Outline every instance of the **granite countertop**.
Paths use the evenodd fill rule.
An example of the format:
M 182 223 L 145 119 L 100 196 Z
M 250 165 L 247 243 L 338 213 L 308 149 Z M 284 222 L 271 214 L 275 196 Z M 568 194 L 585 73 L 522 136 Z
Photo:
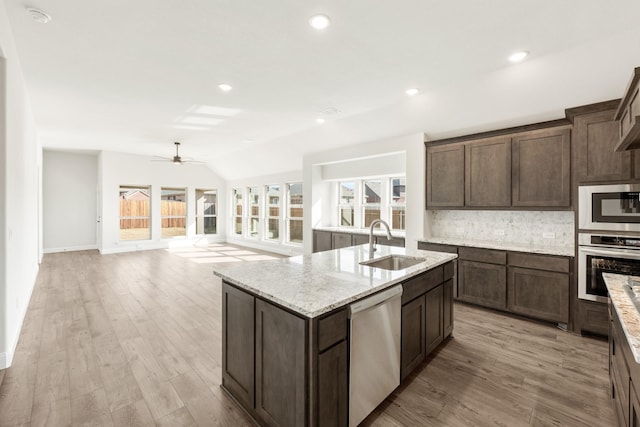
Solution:
M 464 239 L 460 239 L 445 237 L 431 237 L 419 240 L 419 242 L 443 244 L 458 246 L 462 246 L 484 248 L 511 251 L 532 253 L 575 257 L 575 250 L 574 246 L 539 246 L 531 244 L 523 244 L 506 242 Z
M 216 266 L 214 274 L 226 281 L 251 292 L 267 300 L 281 305 L 309 318 L 313 318 L 382 290 L 418 274 L 455 259 L 458 255 L 445 253 L 379 245 L 373 258 L 379 258 L 393 254 L 421 257 L 424 261 L 403 270 L 391 271 L 358 264 L 369 259 L 368 244 L 269 261 L 260 261 Z
M 603 277 L 608 290 L 612 305 L 616 311 L 621 322 L 622 327 L 633 354 L 636 363 L 640 363 L 640 315 L 629 295 L 625 289 L 630 280 L 631 276 L 608 273 L 603 273 Z
M 346 233 L 353 234 L 364 234 L 368 235 L 370 230 L 367 228 L 340 227 L 335 226 L 335 227 L 324 226 L 322 227 L 313 227 L 314 230 L 326 231 Z M 406 236 L 406 232 L 403 230 L 390 230 L 392 237 L 398 237 L 403 238 Z M 374 230 L 374 235 L 379 236 L 386 236 L 386 229 L 377 227 Z

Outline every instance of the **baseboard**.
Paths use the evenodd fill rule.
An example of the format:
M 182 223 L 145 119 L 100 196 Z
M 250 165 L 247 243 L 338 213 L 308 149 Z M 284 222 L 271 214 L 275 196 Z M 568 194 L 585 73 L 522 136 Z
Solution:
M 76 251 L 93 250 L 97 250 L 98 246 L 94 244 L 92 245 L 85 245 L 68 247 L 46 248 L 43 249 L 43 253 L 54 253 L 67 252 Z
M 1 353 L 0 354 L 0 370 L 8 368 L 9 366 L 7 363 L 7 353 L 5 352 Z M 2 382 L 3 381 L 1 381 L 3 377 L 0 377 L 0 386 Z

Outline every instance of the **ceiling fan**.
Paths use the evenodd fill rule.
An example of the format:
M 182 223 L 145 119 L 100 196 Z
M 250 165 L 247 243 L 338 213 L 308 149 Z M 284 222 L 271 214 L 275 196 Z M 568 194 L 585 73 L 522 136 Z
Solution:
M 161 161 L 168 162 L 172 163 L 176 165 L 181 165 L 185 163 L 201 164 L 205 163 L 200 161 L 196 161 L 190 158 L 184 158 L 179 155 L 180 142 L 174 142 L 176 148 L 176 152 L 175 156 L 171 157 L 166 157 L 156 156 L 150 161 Z

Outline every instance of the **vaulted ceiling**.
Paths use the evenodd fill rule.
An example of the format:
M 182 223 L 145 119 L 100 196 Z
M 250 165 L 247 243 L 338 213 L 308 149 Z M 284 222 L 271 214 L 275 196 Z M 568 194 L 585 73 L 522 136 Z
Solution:
M 188 0 L 32 1 L 4 0 L 43 145 L 49 148 L 122 151 L 139 154 L 172 156 L 174 141 L 182 141 L 181 154 L 206 162 L 224 178 L 232 179 L 301 169 L 303 154 L 399 135 L 422 132 L 437 138 L 563 117 L 564 108 L 621 97 L 634 66 L 640 66 L 640 2 L 636 0 L 477 0 L 323 1 Z M 318 12 L 330 16 L 332 25 L 321 31 L 309 27 L 309 18 Z M 40 8 L 53 18 L 47 25 L 33 21 L 25 6 Z M 520 64 L 511 64 L 506 57 L 521 49 L 531 54 Z M 415 87 L 421 91 L 409 98 L 404 90 Z M 217 85 L 228 83 L 234 88 L 225 93 Z

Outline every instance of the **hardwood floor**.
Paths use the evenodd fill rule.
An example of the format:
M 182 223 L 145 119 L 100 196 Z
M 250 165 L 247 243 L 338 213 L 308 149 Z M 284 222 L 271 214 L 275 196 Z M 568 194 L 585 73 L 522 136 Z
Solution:
M 237 262 L 266 258 L 269 254 L 229 245 L 212 246 L 204 249 L 160 250 L 101 256 L 95 251 L 45 254 L 12 367 L 0 373 L 0 426 L 20 425 L 211 426 L 248 426 L 253 424 L 220 389 L 221 361 L 221 281 L 211 273 L 216 262 Z M 516 319 L 473 307 L 456 304 L 454 338 L 441 347 L 432 358 L 363 423 L 369 426 L 467 426 L 504 425 L 609 426 L 615 422 L 608 395 L 607 342 L 579 337 L 542 324 Z

